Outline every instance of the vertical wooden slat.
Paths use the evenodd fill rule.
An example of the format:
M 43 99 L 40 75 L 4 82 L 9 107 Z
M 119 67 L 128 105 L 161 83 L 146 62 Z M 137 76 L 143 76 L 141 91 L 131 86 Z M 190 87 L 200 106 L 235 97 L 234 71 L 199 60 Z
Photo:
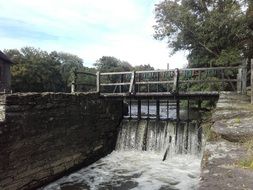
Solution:
M 99 71 L 96 73 L 97 77 L 96 83 L 97 89 L 97 93 L 100 93 L 100 72 Z
M 166 103 L 166 104 L 167 110 L 166 108 L 167 114 L 167 119 L 169 119 L 169 100 L 167 98 Z
M 222 74 L 221 78 L 222 76 L 222 91 L 226 90 L 225 89 L 224 78 L 224 69 L 222 69 L 221 76 Z
M 241 93 L 242 89 L 242 83 L 241 85 L 242 77 L 242 69 L 240 68 L 238 69 L 237 80 L 237 93 Z
M 180 120 L 180 101 L 178 97 L 177 96 L 176 103 L 176 112 L 177 122 L 181 121 Z
M 147 108 L 148 106 L 147 110 L 148 108 L 147 112 L 148 110 L 147 114 L 147 118 L 149 119 L 149 114 L 150 116 L 149 111 L 149 98 L 147 101 Z
M 138 118 L 140 121 L 141 117 L 141 101 L 142 100 L 138 99 Z
M 120 77 L 120 83 L 123 83 L 123 74 L 121 74 Z M 123 90 L 123 85 L 120 85 L 119 90 L 121 94 Z
M 173 87 L 173 91 L 174 93 L 178 93 L 179 81 L 179 70 L 176 68 L 174 72 L 174 78 Z
M 76 92 L 76 88 L 77 78 L 77 70 L 74 70 L 74 76 L 73 81 L 71 85 L 71 93 L 72 93 Z
M 132 101 L 130 96 L 129 105 L 129 117 L 131 120 L 132 116 Z
M 140 82 L 141 78 L 141 73 L 138 73 L 138 82 Z M 140 92 L 140 84 L 138 84 L 137 89 L 138 89 L 137 92 Z
M 190 101 L 188 96 L 187 101 L 187 122 L 189 122 L 190 118 L 189 112 L 190 114 L 189 110 L 190 112 Z
M 157 72 L 157 80 L 159 83 L 160 79 L 160 74 L 161 73 Z M 159 92 L 159 86 L 158 82 L 156 86 L 157 88 L 157 92 Z
M 242 71 L 242 94 L 246 94 L 247 90 L 246 92 L 247 80 L 247 70 L 246 66 L 243 66 Z
M 135 71 L 133 71 L 132 74 L 130 83 L 129 88 L 129 93 L 132 93 L 133 91 L 134 86 L 135 88 L 134 82 L 135 84 Z
M 156 119 L 160 119 L 160 101 L 158 98 L 156 101 Z

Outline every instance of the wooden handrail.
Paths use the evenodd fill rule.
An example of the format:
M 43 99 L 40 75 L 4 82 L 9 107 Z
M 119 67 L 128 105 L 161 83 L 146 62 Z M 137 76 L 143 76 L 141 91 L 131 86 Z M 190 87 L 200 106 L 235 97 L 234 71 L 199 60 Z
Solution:
M 101 83 L 100 86 L 114 86 L 124 85 L 128 85 L 132 84 L 129 82 L 125 82 L 127 83 Z
M 196 83 L 200 82 L 198 83 L 203 82 L 208 82 L 206 83 L 211 82 L 209 83 L 218 82 L 223 82 L 221 81 L 228 82 L 236 82 L 239 80 L 235 79 L 226 79 L 220 80 L 222 79 L 218 80 L 181 80 L 178 82 L 183 83 Z
M 171 92 L 171 86 L 173 93 L 178 93 L 179 89 L 179 83 L 216 83 L 214 82 L 222 83 L 222 86 L 226 88 L 225 83 L 229 83 L 234 90 L 235 88 L 234 83 L 237 82 L 239 91 L 244 91 L 245 82 L 243 81 L 245 77 L 244 78 L 246 66 L 231 66 L 229 67 L 220 67 L 198 68 L 193 68 L 162 70 L 135 71 L 117 72 L 107 72 L 103 73 L 97 72 L 97 74 L 87 72 L 79 71 L 75 71 L 75 79 L 73 83 L 73 90 L 75 90 L 77 85 L 90 85 L 83 83 L 77 83 L 76 79 L 78 74 L 90 75 L 91 76 L 96 76 L 96 80 L 97 92 L 101 91 L 101 87 L 111 86 L 115 86 L 115 88 L 120 87 L 118 92 L 122 92 L 123 86 L 129 85 L 128 93 L 135 93 L 139 92 L 139 89 L 148 89 L 148 93 L 149 91 L 150 85 L 157 85 L 156 91 L 159 92 L 162 88 L 164 91 L 164 85 L 167 84 L 167 92 Z M 111 76 L 114 75 L 121 78 L 118 81 L 118 77 L 116 82 L 107 81 L 103 83 L 100 82 L 102 76 Z M 225 70 L 238 70 L 241 76 L 238 79 L 230 78 L 231 76 L 226 74 Z M 214 76 L 218 77 L 217 80 L 210 78 L 203 78 L 202 72 L 204 71 L 208 73 L 213 70 L 217 72 L 213 72 Z M 186 76 L 187 71 L 193 71 L 193 73 L 198 72 L 198 78 L 195 74 L 188 76 Z M 148 76 L 144 74 L 154 74 L 156 75 Z M 143 88 L 139 88 L 142 85 L 148 85 Z M 134 88 L 137 84 L 138 88 Z M 115 91 L 110 93 L 116 93 Z M 218 73 L 220 75 L 215 75 Z M 183 74 L 182 78 L 180 76 Z M 157 77 L 153 77 L 157 75 Z M 153 89 L 151 93 L 153 93 Z
M 134 83 L 138 85 L 139 84 L 145 85 L 143 84 L 167 84 L 174 83 L 174 81 L 146 81 L 144 82 L 136 82 Z
M 128 71 L 130 72 L 110 72 L 104 73 L 100 73 L 101 76 L 110 75 L 117 75 L 128 74 L 132 74 L 132 71 Z

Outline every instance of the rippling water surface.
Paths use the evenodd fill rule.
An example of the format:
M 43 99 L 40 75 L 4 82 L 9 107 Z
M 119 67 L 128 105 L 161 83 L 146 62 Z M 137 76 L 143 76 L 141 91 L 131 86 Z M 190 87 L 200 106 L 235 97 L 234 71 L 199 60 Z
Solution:
M 124 151 L 113 151 L 112 153 L 93 164 L 59 180 L 43 188 L 45 190 L 82 190 L 86 189 L 95 190 L 124 190 L 128 189 L 139 190 L 169 190 L 180 189 L 182 190 L 197 189 L 200 167 L 200 158 L 193 155 L 179 155 L 171 157 L 162 162 L 163 154 L 155 153 L 156 152 Z

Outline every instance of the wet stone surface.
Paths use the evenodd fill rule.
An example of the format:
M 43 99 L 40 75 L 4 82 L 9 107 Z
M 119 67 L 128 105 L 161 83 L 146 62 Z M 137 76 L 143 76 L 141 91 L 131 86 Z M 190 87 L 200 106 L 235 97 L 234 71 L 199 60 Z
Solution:
M 253 138 L 253 107 L 249 101 L 249 97 L 230 93 L 222 93 L 212 116 L 213 126 L 211 129 L 215 134 L 221 138 L 206 142 L 205 149 L 203 154 L 200 183 L 199 188 L 201 190 L 213 190 L 220 189 L 224 190 L 239 189 L 249 190 L 253 189 L 253 171 L 251 170 L 238 167 L 238 161 L 243 158 L 247 158 L 248 152 L 242 143 Z

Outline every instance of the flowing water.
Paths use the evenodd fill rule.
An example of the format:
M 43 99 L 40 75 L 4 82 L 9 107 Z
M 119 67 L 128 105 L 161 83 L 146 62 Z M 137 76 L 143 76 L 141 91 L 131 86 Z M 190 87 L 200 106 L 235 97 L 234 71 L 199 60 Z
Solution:
M 178 123 L 169 121 L 141 120 L 126 120 L 122 121 L 118 135 L 116 147 L 112 153 L 89 166 L 62 178 L 41 189 L 48 190 L 80 190 L 84 189 L 97 190 L 125 190 L 129 189 L 138 190 L 170 190 L 179 189 L 184 190 L 193 189 L 197 189 L 200 169 L 201 151 L 201 133 L 198 122 L 182 122 Z

